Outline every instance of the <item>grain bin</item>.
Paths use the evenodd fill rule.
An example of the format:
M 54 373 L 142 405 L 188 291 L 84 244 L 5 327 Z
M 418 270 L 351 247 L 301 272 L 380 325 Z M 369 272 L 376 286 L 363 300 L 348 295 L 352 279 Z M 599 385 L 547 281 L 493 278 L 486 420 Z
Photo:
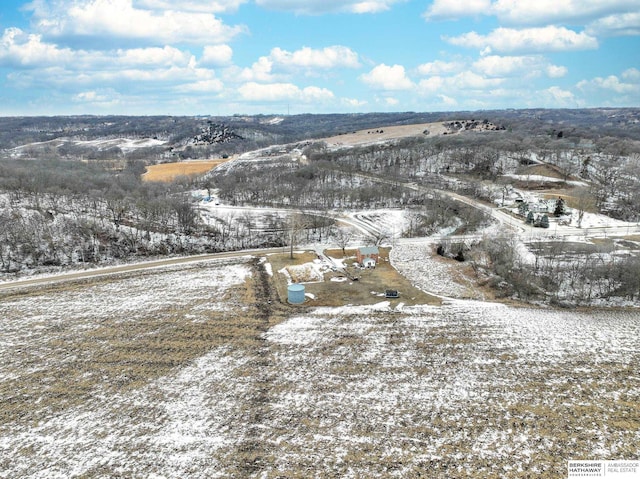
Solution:
M 288 302 L 292 304 L 300 304 L 304 303 L 305 299 L 305 286 L 302 284 L 292 284 L 288 286 Z

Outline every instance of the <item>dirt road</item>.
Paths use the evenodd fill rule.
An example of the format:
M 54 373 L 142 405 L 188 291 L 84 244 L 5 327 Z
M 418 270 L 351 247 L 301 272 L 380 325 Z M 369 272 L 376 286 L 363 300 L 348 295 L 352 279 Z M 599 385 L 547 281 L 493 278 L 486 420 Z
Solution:
M 51 275 L 6 282 L 0 284 L 0 291 L 24 287 L 42 286 L 50 284 L 71 281 L 75 281 L 105 276 L 132 272 L 150 269 L 197 262 L 236 257 L 254 255 L 261 255 L 282 252 L 282 248 L 271 248 L 267 249 L 257 249 L 218 253 L 202 255 L 182 257 L 177 257 L 139 263 L 123 265 Z

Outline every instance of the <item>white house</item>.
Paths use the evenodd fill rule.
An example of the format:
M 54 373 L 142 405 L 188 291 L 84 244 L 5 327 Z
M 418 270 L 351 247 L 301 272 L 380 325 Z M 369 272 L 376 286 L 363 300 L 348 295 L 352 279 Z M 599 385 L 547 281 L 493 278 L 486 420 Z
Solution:
M 375 259 L 371 257 L 367 257 L 362 260 L 361 265 L 364 268 L 375 268 L 376 264 L 376 260 Z
M 379 250 L 377 246 L 371 246 L 369 247 L 360 247 L 356 252 L 356 258 L 361 267 L 366 268 L 375 268 L 376 264 L 379 259 Z

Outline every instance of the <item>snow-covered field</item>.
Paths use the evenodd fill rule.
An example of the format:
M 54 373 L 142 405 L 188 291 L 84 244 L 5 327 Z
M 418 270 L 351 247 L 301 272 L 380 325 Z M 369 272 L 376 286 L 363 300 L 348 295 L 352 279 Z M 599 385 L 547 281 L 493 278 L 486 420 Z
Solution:
M 521 175 L 510 173 L 502 175 L 502 176 L 525 182 L 531 181 L 531 182 L 564 183 L 574 186 L 588 186 L 588 183 L 583 181 L 567 180 L 565 179 L 533 174 L 529 175 Z
M 478 297 L 478 293 L 471 288 L 467 288 L 452 279 L 452 263 L 434 254 L 434 242 L 426 240 L 420 241 L 399 241 L 390 252 L 390 258 L 393 265 L 401 274 L 410 279 L 413 284 L 424 291 L 441 296 L 457 298 L 466 298 L 483 299 Z
M 112 148 L 118 148 L 123 152 L 127 153 L 137 149 L 155 147 L 164 145 L 167 141 L 149 138 L 111 138 L 92 140 L 81 140 L 62 137 L 43 142 L 31 143 L 17 147 L 11 150 L 15 154 L 20 153 L 29 148 L 48 145 L 56 148 L 69 143 L 80 147 L 91 148 L 95 148 L 99 150 L 106 150 Z
M 635 342 L 640 326 L 640 317 L 634 313 L 573 314 L 505 307 L 486 303 L 453 301 L 440 308 L 403 308 L 403 315 L 343 309 L 325 309 L 294 317 L 266 333 L 277 350 L 277 369 L 287 387 L 272 405 L 276 425 L 264 431 L 263 439 L 281 445 L 274 468 L 283 474 L 303 460 L 311 471 L 324 471 L 316 477 L 517 477 L 525 470 L 537 477 L 563 477 L 567 459 L 589 457 L 636 457 L 640 426 L 636 414 L 640 391 L 640 380 L 636 369 L 639 357 Z
M 583 312 L 520 308 L 472 301 L 447 300 L 442 307 L 418 306 L 389 309 L 386 302 L 372 307 L 298 309 L 283 306 L 264 323 L 252 318 L 256 310 L 245 283 L 251 270 L 247 258 L 154 270 L 94 282 L 1 297 L 0 316 L 0 478 L 210 478 L 521 477 L 564 478 L 567 459 L 637 459 L 640 440 L 639 312 Z

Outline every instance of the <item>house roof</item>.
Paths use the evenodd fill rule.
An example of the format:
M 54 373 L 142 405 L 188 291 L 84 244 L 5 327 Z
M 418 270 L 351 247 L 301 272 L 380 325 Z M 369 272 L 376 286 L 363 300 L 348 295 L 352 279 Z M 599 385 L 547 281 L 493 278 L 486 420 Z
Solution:
M 379 254 L 379 250 L 377 246 L 371 246 L 369 247 L 361 247 L 358 249 L 360 253 L 364 255 L 371 254 Z

